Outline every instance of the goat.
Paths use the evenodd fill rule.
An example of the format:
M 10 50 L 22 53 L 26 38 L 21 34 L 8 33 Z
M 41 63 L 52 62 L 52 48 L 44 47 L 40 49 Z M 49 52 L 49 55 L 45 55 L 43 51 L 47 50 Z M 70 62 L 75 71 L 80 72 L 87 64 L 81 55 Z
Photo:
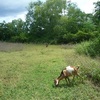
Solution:
M 60 81 L 60 80 L 65 79 L 67 81 L 66 79 L 68 79 L 69 83 L 70 81 L 69 77 L 72 76 L 73 76 L 73 81 L 75 76 L 79 76 L 81 78 L 79 74 L 78 73 L 79 65 L 77 68 L 72 66 L 67 66 L 66 68 L 62 70 L 59 77 L 54 80 L 55 87 L 56 86 L 58 86 Z

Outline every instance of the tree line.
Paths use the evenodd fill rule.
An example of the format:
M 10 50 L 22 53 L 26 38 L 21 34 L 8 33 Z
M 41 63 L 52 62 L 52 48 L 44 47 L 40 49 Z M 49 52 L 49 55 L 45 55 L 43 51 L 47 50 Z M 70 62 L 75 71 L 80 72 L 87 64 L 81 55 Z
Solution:
M 26 21 L 21 20 L 23 19 L 12 20 L 12 22 L 8 22 L 7 24 L 4 20 L 1 24 L 0 22 L 0 41 L 22 42 L 44 43 L 56 44 L 67 43 L 77 43 L 82 41 L 89 40 L 93 39 L 99 36 L 100 30 L 100 1 L 98 1 L 94 3 L 95 7 L 93 13 L 86 14 L 85 12 L 81 11 L 79 7 L 74 3 L 70 1 L 62 0 L 46 0 L 46 2 L 42 2 L 38 0 L 37 2 L 30 2 L 27 8 L 28 13 L 26 15 Z

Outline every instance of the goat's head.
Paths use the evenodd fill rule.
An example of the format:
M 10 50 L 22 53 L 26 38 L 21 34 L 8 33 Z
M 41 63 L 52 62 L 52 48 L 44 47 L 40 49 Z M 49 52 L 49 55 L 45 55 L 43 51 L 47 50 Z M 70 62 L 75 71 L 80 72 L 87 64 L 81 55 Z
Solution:
M 59 81 L 60 80 L 56 79 L 54 81 L 55 86 L 58 86 L 59 85 Z

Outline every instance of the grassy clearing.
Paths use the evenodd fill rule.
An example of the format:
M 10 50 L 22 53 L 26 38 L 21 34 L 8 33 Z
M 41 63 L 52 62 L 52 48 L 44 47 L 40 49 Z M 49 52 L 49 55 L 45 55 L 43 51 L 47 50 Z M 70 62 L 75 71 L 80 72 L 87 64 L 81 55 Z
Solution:
M 46 48 L 45 45 L 24 44 L 19 45 L 21 44 L 16 45 L 16 49 L 13 44 L 9 44 L 10 46 L 8 49 L 8 44 L 4 43 L 2 48 L 0 52 L 0 100 L 100 100 L 100 87 L 96 85 L 94 85 L 92 81 L 88 79 L 87 74 L 92 72 L 100 67 L 100 63 L 98 59 L 92 59 L 88 57 L 84 56 L 81 56 L 75 53 L 74 48 L 74 46 L 64 45 L 50 45 L 50 46 Z M 76 80 L 74 84 L 70 86 L 66 84 L 65 80 L 61 81 L 59 87 L 54 87 L 53 81 L 60 73 L 60 71 L 67 65 L 80 65 L 81 76 L 82 75 L 84 75 L 84 83 L 79 82 L 81 80 L 76 78 Z M 3 50 L 4 47 L 4 52 Z

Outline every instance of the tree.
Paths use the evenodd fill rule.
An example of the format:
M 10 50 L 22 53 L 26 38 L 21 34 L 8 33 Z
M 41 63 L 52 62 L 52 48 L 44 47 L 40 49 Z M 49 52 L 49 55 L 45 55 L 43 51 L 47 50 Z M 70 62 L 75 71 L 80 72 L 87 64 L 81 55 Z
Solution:
M 14 41 L 18 40 L 17 43 L 19 40 L 18 41 L 19 37 L 21 40 L 21 37 L 23 41 L 23 37 L 24 39 L 26 35 L 26 29 L 25 22 L 22 21 L 22 19 L 17 19 L 19 20 L 12 20 L 12 22 L 10 22 L 6 23 L 5 21 L 2 23 L 0 23 L 0 40 L 7 41 L 12 41 L 16 42 Z M 20 42 L 21 42 L 21 41 L 20 41 Z
M 95 7 L 94 12 L 94 19 L 93 17 L 94 22 L 97 27 L 97 28 L 99 31 L 100 33 L 100 1 L 98 1 L 94 3 Z
M 12 35 L 12 27 L 10 23 L 6 23 L 4 20 L 3 23 L 0 23 L 0 40 L 6 41 L 10 40 L 10 39 Z
M 94 15 L 90 14 L 87 14 L 79 9 L 77 5 L 69 1 L 69 2 L 65 0 L 47 0 L 44 3 L 38 0 L 37 2 L 31 2 L 27 8 L 28 12 L 26 16 L 26 22 L 22 21 L 22 19 L 14 20 L 12 22 L 6 23 L 7 22 L 0 23 L 0 39 L 2 40 L 22 42 L 28 41 L 31 42 L 39 42 L 60 43 L 64 43 L 81 41 L 89 39 L 88 40 L 93 36 L 94 32 L 95 33 L 97 34 L 96 29 L 99 29 L 99 23 L 100 21 L 98 15 L 99 17 L 99 6 L 98 1 L 96 4 L 95 11 Z M 97 27 L 95 28 L 95 25 Z M 91 32 L 92 34 L 90 34 Z M 97 18 L 94 18 L 95 17 Z
M 30 40 L 33 41 L 42 36 L 42 32 L 43 26 L 42 27 L 43 23 L 42 16 L 41 14 L 42 10 L 42 5 L 43 5 L 41 1 L 36 1 L 38 2 L 31 2 L 28 7 L 28 9 L 27 7 L 28 12 L 26 16 L 26 18 L 27 32 L 28 32 L 30 36 Z
M 34 39 L 34 36 L 36 40 L 36 36 L 38 38 L 46 38 L 44 37 L 48 38 L 48 40 L 54 37 L 54 34 L 53 29 L 55 25 L 56 25 L 58 20 L 60 19 L 62 11 L 63 8 L 64 10 L 64 8 L 66 4 L 65 5 L 66 0 L 48 0 L 43 4 L 42 2 L 38 1 L 39 2 L 30 3 L 29 8 L 28 6 L 28 11 L 26 19 L 28 23 L 28 26 L 30 26 L 30 30 L 31 36 L 32 34 Z
M 11 38 L 11 41 L 18 42 L 26 42 L 28 39 L 28 35 L 26 31 L 26 24 L 23 20 L 22 22 L 22 19 L 17 19 L 19 20 L 14 20 L 11 22 L 12 28 L 11 27 L 13 34 Z
M 84 24 L 85 26 L 84 22 L 87 22 L 86 18 L 86 14 L 79 9 L 76 4 L 69 2 L 67 2 L 67 6 L 65 10 L 66 11 L 65 15 L 61 16 L 54 28 L 54 32 L 55 32 L 59 42 L 65 42 L 63 43 L 73 42 L 78 39 L 75 39 L 75 35 L 73 34 L 76 34 L 79 30 L 83 30 L 84 27 L 85 29 Z
M 4 40 L 5 36 L 5 31 L 6 25 L 5 27 L 6 22 L 4 20 L 3 23 L 0 23 L 0 40 Z
M 67 12 L 68 22 L 69 24 L 67 28 L 69 29 L 66 29 L 70 31 L 71 29 L 71 33 L 75 34 L 76 32 L 77 34 L 78 30 L 82 30 L 84 21 L 85 21 L 85 18 L 86 14 L 79 9 L 76 4 L 69 2 L 67 8 L 68 14 Z

